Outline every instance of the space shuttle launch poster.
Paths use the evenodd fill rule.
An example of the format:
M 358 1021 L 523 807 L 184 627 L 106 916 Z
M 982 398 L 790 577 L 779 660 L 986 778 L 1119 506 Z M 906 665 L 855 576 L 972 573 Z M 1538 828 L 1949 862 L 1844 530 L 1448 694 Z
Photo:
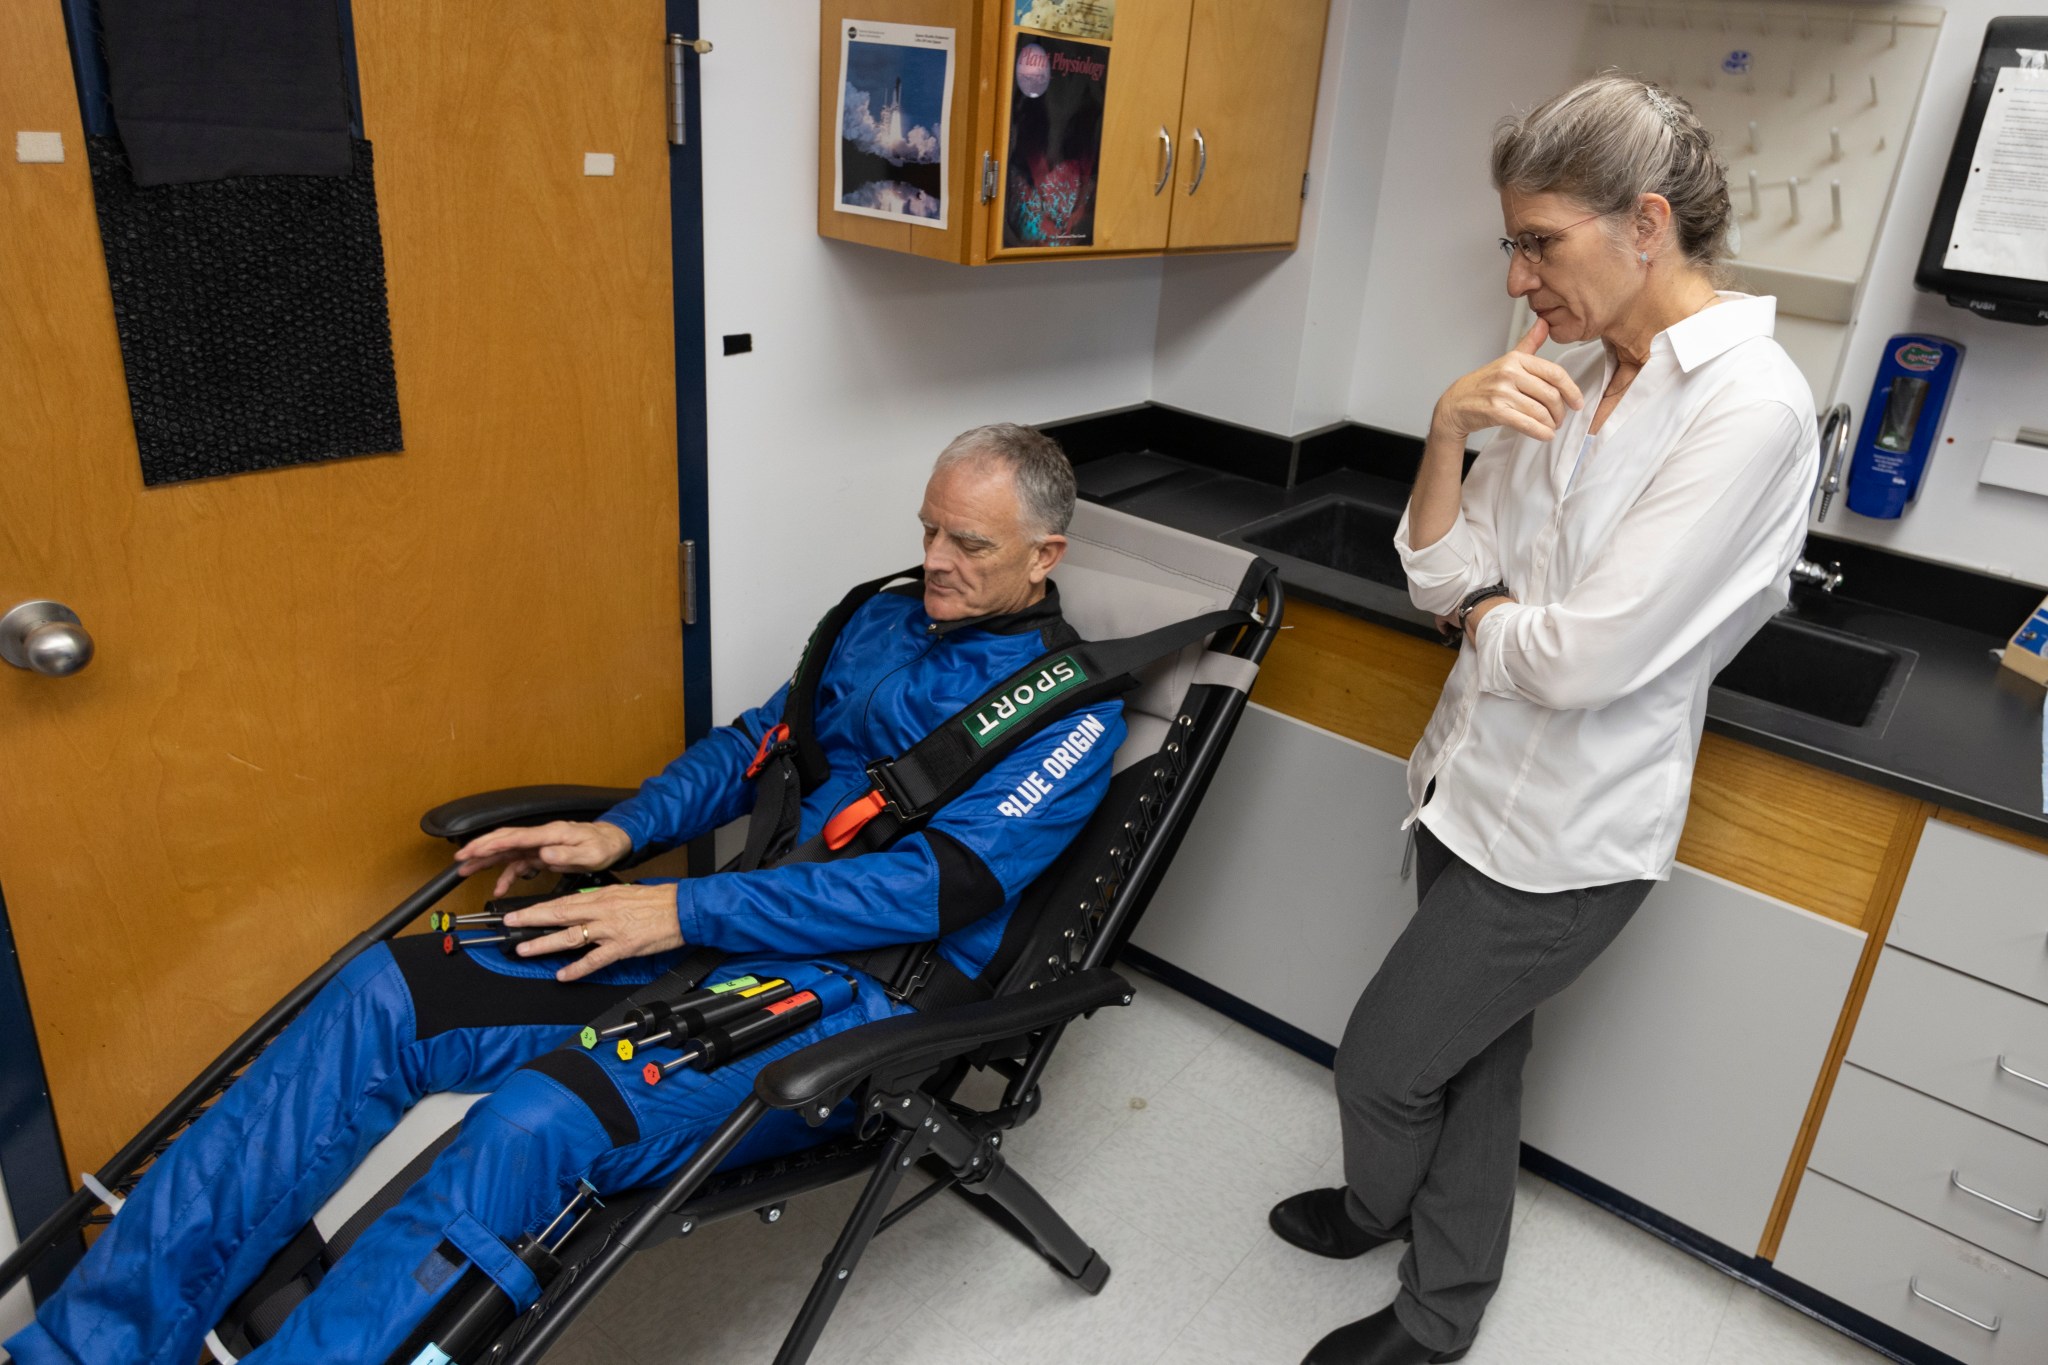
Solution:
M 850 21 L 843 27 L 839 92 L 839 138 L 836 151 L 836 210 L 942 229 L 948 222 L 949 128 L 953 78 L 954 30 L 907 24 Z

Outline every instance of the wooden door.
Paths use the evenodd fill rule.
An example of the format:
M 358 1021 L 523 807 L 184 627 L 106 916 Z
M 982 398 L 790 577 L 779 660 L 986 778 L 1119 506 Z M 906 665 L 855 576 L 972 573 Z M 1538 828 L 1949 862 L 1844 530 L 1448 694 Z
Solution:
M 1179 137 L 1181 152 L 1169 244 L 1175 250 L 1293 244 L 1297 238 L 1327 16 L 1327 0 L 1194 0 Z
M 62 131 L 63 165 L 0 164 L 0 607 L 39 596 L 69 603 L 95 637 L 99 655 L 82 674 L 59 680 L 0 666 L 0 875 L 71 1168 L 93 1169 L 259 1011 L 447 859 L 415 826 L 424 808 L 468 791 L 537 780 L 628 783 L 681 747 L 676 444 L 661 9 L 637 0 L 354 0 L 361 83 L 376 169 L 406 452 L 147 490 L 142 487 L 59 4 L 0 5 L 0 127 Z M 615 176 L 585 177 L 584 152 L 613 153 Z
M 1004 248 L 1002 210 L 1010 189 L 1006 168 L 990 219 L 989 256 L 1007 258 L 1164 251 L 1175 199 L 1167 146 L 1180 120 L 1183 72 L 1193 0 L 1123 0 L 1116 8 L 1112 40 L 1103 46 L 1109 60 L 1092 247 Z M 996 79 L 996 155 L 1006 155 L 1015 82 L 1012 76 L 1018 45 L 1034 36 L 1005 22 Z M 1174 144 L 1174 157 L 1186 152 Z

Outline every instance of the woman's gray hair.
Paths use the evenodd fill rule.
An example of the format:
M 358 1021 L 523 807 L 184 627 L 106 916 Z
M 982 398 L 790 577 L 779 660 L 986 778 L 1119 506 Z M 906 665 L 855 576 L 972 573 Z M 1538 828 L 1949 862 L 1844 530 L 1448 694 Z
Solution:
M 1688 262 L 1718 279 L 1727 251 L 1732 212 L 1724 164 L 1715 153 L 1710 134 L 1684 98 L 1659 86 L 1618 74 L 1606 73 L 1587 79 L 1522 116 L 1506 118 L 1497 126 L 1490 164 L 1496 189 L 1526 194 L 1559 193 L 1602 215 L 1633 211 L 1643 193 L 1657 193 L 1669 201 L 1678 245 Z
M 1010 469 L 1026 521 L 1041 538 L 1066 532 L 1076 499 L 1076 481 L 1072 466 L 1056 440 L 1032 428 L 1014 423 L 998 423 L 972 428 L 955 437 L 936 458 L 934 473 L 960 463 L 992 461 Z

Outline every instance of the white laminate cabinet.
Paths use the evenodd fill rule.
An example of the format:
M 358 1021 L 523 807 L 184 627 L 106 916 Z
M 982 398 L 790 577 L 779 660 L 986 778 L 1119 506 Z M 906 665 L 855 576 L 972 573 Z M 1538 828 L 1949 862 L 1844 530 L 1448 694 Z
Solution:
M 1970 1365 L 2038 1365 L 2048 1358 L 2048 1280 L 1811 1170 L 1802 1184 L 1775 1264 L 1777 1269 Z
M 2048 1000 L 2048 857 L 1936 819 L 1926 825 L 1775 1260 L 1776 1268 L 1972 1365 L 2048 1361 Z
M 1851 1062 L 2048 1143 L 2048 1005 L 1888 946 L 1883 953 L 1847 1055 Z
M 1842 1069 L 1808 1167 L 2040 1274 L 2048 1275 L 2048 1146 L 1977 1116 L 1850 1064 Z
M 1524 1136 L 1532 1145 L 1746 1253 L 1758 1245 L 1864 942 L 1853 929 L 1682 867 L 1671 882 L 1657 888 L 1620 938 L 1571 989 L 1539 1011 L 1525 1094 Z M 1253 705 L 1133 943 L 1329 1043 L 1339 1042 L 1354 1000 L 1413 913 L 1414 883 L 1400 877 L 1407 801 L 1402 761 L 1270 710 Z
M 1139 947 L 1333 1045 L 1339 1041 L 1356 998 L 1414 912 L 1414 885 L 1399 876 L 1405 837 L 1399 826 L 1408 809 L 1403 761 L 1261 706 L 1249 706 L 1176 858 L 1132 940 Z
M 2048 1004 L 2048 856 L 1935 819 L 1924 828 L 1887 943 Z
M 1526 1143 L 1745 1253 L 1758 1247 L 1865 941 L 1850 928 L 1681 865 L 1654 891 L 1615 943 L 1566 991 L 1539 1010 L 1525 1084 L 1523 1135 Z

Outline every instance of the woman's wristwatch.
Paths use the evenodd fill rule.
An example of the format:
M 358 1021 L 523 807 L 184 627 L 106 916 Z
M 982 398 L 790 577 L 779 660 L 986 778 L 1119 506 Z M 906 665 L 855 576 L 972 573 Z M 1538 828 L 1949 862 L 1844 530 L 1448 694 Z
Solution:
M 1452 623 L 1446 628 L 1446 642 L 1455 645 L 1465 637 L 1467 621 L 1471 611 L 1481 603 L 1494 598 L 1511 596 L 1510 591 L 1504 581 L 1496 583 L 1476 590 L 1465 597 L 1450 615 Z

